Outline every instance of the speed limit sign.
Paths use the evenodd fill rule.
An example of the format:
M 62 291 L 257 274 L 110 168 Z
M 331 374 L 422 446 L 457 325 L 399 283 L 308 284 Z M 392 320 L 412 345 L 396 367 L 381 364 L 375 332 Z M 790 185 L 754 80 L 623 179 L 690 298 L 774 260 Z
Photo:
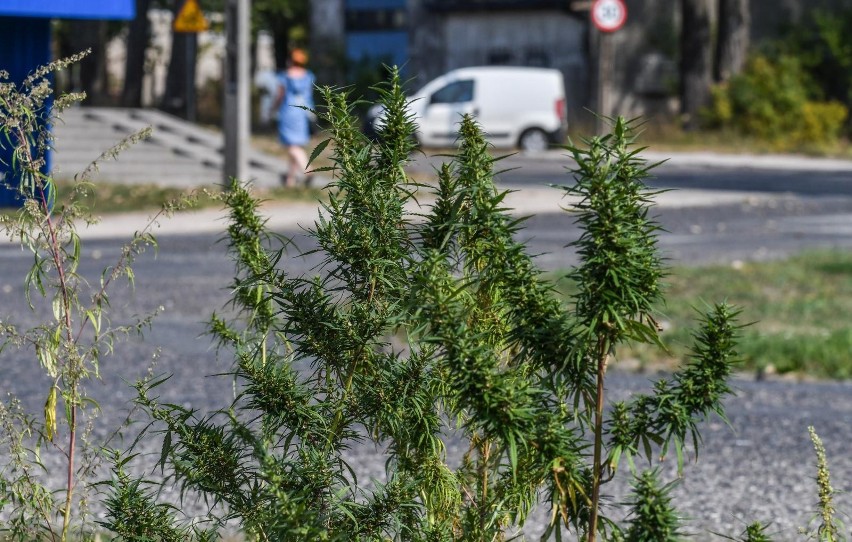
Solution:
M 592 5 L 591 12 L 592 20 L 595 26 L 602 32 L 614 32 L 623 26 L 627 17 L 627 10 L 626 6 L 622 0 L 595 0 Z

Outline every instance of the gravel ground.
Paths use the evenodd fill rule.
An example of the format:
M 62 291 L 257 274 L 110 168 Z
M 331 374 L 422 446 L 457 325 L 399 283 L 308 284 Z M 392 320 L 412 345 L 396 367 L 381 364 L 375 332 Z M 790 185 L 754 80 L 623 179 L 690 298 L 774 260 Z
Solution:
M 852 437 L 852 384 L 842 383 L 760 381 L 743 378 L 735 381 L 738 392 L 726 405 L 731 427 L 714 418 L 701 425 L 704 442 L 698 462 L 688 464 L 675 492 L 677 507 L 691 519 L 690 528 L 701 533 L 712 531 L 735 535 L 751 520 L 772 521 L 777 540 L 797 540 L 796 529 L 807 524 L 816 504 L 814 459 L 806 428 L 815 425 L 827 448 L 835 487 L 841 491 L 852 484 L 852 458 L 846 448 Z M 163 311 L 143 340 L 132 338 L 102 362 L 102 380 L 91 385 L 89 391 L 100 403 L 104 415 L 95 428 L 94 441 L 105 436 L 107 430 L 121 421 L 133 393 L 126 383 L 143 375 L 159 347 L 156 372 L 174 375 L 161 389 L 162 400 L 208 410 L 225 405 L 234 392 L 228 377 L 201 377 L 227 371 L 229 362 L 218 358 L 204 333 L 204 322 L 213 310 L 220 310 L 228 295 L 224 288 L 234 270 L 213 235 L 163 237 L 157 259 L 149 252 L 136 264 L 137 288 L 115 292 L 112 302 L 116 323 L 161 307 Z M 809 246 L 852 247 L 852 237 L 835 228 L 805 228 L 796 236 L 783 229 L 789 225 L 852 213 L 852 201 L 841 198 L 800 198 L 781 196 L 768 201 L 698 209 L 660 209 L 660 218 L 669 233 L 663 235 L 660 242 L 675 262 L 705 262 L 780 257 Z M 33 354 L 7 350 L 0 355 L 0 394 L 15 393 L 28 408 L 40 413 L 49 384 L 39 373 Z M 24 307 L 21 281 L 33 258 L 14 246 L 2 245 L 0 251 L 0 318 L 26 326 L 39 320 Z M 543 267 L 558 268 L 572 263 L 573 256 L 560 248 L 576 234 L 571 223 L 558 215 L 540 215 L 529 222 L 532 251 L 550 254 L 539 259 Z M 104 240 L 87 243 L 82 272 L 96 284 L 101 267 L 112 260 L 119 250 L 115 242 Z M 651 376 L 615 371 L 611 375 L 608 388 L 612 397 L 623 397 L 648 387 Z M 380 478 L 383 473 L 383 459 L 375 449 L 353 449 L 349 459 L 360 474 Z M 626 484 L 625 472 L 609 488 L 613 504 L 623 500 Z M 289 262 L 294 273 L 309 272 L 318 259 Z M 143 440 L 141 452 L 159 456 L 159 442 L 154 438 Z M 675 479 L 673 459 L 661 463 L 666 479 Z M 838 509 L 852 511 L 849 494 L 838 496 Z M 535 535 L 542 520 L 536 520 L 526 534 Z M 56 458 L 46 453 L 48 467 L 56 466 Z M 302 249 L 308 246 L 305 238 L 296 238 Z M 461 452 L 451 446 L 450 455 Z M 175 496 L 172 487 L 165 498 Z

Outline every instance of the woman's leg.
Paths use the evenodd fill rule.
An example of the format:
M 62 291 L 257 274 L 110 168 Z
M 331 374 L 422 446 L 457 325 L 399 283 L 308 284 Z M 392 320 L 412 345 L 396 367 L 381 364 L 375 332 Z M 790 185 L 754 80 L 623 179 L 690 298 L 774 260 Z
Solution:
M 308 158 L 305 150 L 300 146 L 293 145 L 288 146 L 289 162 L 290 166 L 287 175 L 286 182 L 286 186 L 295 186 L 296 180 L 304 177 L 307 166 Z

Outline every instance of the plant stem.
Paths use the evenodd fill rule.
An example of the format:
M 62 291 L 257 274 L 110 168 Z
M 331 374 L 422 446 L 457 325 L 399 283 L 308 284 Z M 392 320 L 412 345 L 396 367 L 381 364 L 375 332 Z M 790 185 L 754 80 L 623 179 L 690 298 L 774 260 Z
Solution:
M 601 463 L 603 431 L 604 387 L 604 379 L 607 366 L 608 351 L 606 337 L 599 337 L 597 355 L 598 360 L 594 439 L 593 476 L 593 482 L 588 535 L 587 542 L 595 542 L 597 529 L 602 467 Z
M 49 243 L 52 258 L 60 279 L 64 312 L 64 321 L 66 328 L 66 335 L 70 341 L 71 338 L 70 300 L 67 289 L 67 284 L 59 248 L 59 243 L 55 225 L 50 214 L 50 208 L 49 199 L 43 184 L 39 183 L 37 187 L 38 201 L 45 213 Z M 15 132 L 18 144 L 24 150 L 24 169 L 38 178 L 38 171 L 32 167 L 34 161 L 32 149 L 22 127 Z M 69 451 L 68 488 L 70 488 L 73 480 L 73 466 L 74 444 L 76 435 L 72 425 L 70 438 L 71 446 Z M 69 515 L 70 509 L 70 489 L 64 511 L 63 529 L 61 539 L 65 540 L 70 519 Z M 42 513 L 45 519 L 52 540 L 56 540 L 56 534 L 51 525 L 50 512 L 42 509 Z M 76 412 L 72 412 L 72 419 L 76 420 Z M 26 474 L 28 481 L 30 476 Z
M 487 438 L 480 442 L 479 459 L 479 475 L 481 483 L 481 492 L 479 500 L 477 504 L 479 509 L 480 530 L 484 534 L 488 518 L 488 509 L 487 505 L 488 497 L 488 480 L 490 452 L 491 445 Z
M 361 344 L 357 353 L 353 358 L 353 361 L 349 369 L 345 383 L 343 393 L 336 411 L 331 430 L 331 435 L 336 439 L 339 437 L 338 432 L 340 431 L 343 420 L 344 411 L 351 389 L 355 373 L 359 362 L 365 351 L 365 345 Z M 372 303 L 375 292 L 376 283 L 374 278 L 370 284 L 370 289 L 368 295 L 367 303 Z M 328 451 L 331 444 L 330 438 L 327 442 L 324 450 L 327 455 Z
M 326 442 L 324 449 L 326 456 L 329 452 L 333 437 L 336 441 L 339 437 L 338 432 L 340 431 L 343 420 L 344 412 L 358 363 L 359 358 L 356 357 L 349 369 L 345 383 L 343 393 L 338 406 L 336 410 L 334 419 L 332 423 L 329 439 Z
M 74 483 L 74 471 L 76 440 L 76 416 L 77 412 L 76 401 L 76 392 L 72 391 L 73 400 L 70 411 L 71 415 L 68 457 L 67 476 L 66 499 L 65 505 L 63 511 L 63 526 L 61 536 L 63 542 L 67 539 L 67 534 L 70 524 L 72 502 Z
M 62 297 L 63 317 L 66 339 L 71 346 L 75 341 L 73 335 L 73 323 L 71 319 L 71 298 L 66 270 L 64 266 L 65 260 L 62 256 L 61 244 L 57 234 L 57 227 L 50 215 L 50 211 L 48 198 L 42 186 L 39 186 L 40 203 L 46 215 L 46 222 L 51 256 L 57 272 L 59 281 L 59 289 Z M 77 395 L 78 367 L 65 367 L 70 379 L 70 412 L 67 475 L 65 504 L 63 508 L 63 525 L 60 539 L 64 542 L 67 538 L 68 531 L 70 524 L 74 482 L 74 467 L 75 459 L 77 418 Z M 76 363 L 73 359 L 65 362 Z

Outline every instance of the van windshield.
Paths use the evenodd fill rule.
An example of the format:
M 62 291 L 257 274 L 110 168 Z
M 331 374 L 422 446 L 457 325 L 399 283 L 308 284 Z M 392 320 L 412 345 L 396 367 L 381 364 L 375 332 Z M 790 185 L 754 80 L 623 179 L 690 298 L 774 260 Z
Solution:
M 461 80 L 449 83 L 432 94 L 429 100 L 431 104 L 448 103 L 461 103 L 473 101 L 473 92 L 474 84 L 473 80 Z

